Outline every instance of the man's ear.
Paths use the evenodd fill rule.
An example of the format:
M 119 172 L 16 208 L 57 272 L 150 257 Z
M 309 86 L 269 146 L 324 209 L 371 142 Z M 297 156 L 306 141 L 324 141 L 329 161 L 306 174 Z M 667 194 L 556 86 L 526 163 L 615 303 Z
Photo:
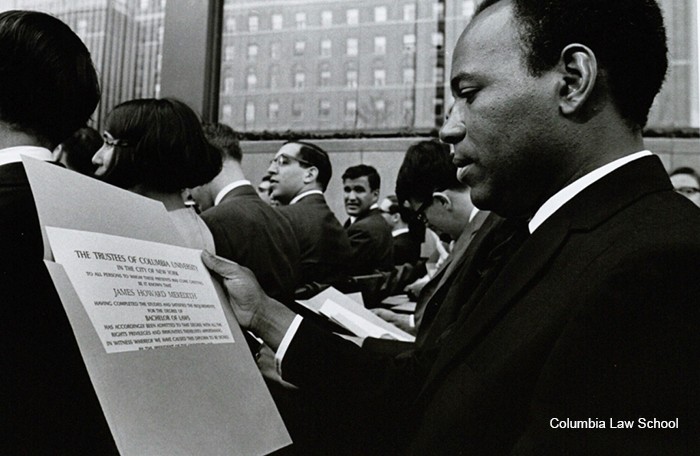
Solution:
M 309 168 L 305 168 L 305 172 L 303 178 L 304 185 L 305 184 L 307 184 L 315 182 L 317 178 L 318 174 L 318 170 L 319 169 L 314 166 L 310 166 Z
M 442 192 L 434 192 L 432 196 L 435 201 L 444 206 L 445 209 L 449 211 L 453 209 L 453 204 L 451 199 L 446 193 Z
M 373 196 L 373 203 L 376 203 L 379 199 L 379 197 L 380 189 L 375 189 L 377 190 L 372 190 L 371 192 Z
M 559 91 L 559 106 L 562 113 L 567 116 L 581 112 L 587 101 L 591 99 L 595 88 L 598 75 L 598 66 L 596 57 L 592 50 L 583 44 L 570 44 L 563 49 L 560 58 L 559 67 L 562 74 Z

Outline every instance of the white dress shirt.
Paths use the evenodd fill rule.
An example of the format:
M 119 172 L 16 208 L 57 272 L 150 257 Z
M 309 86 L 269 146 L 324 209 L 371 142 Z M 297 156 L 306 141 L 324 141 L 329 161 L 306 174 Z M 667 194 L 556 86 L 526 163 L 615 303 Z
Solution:
M 0 166 L 11 163 L 21 162 L 21 156 L 25 156 L 44 161 L 52 161 L 53 159 L 52 152 L 46 148 L 35 146 L 15 146 L 7 148 L 0 149 Z
M 301 193 L 297 195 L 290 201 L 289 205 L 292 205 L 296 203 L 303 198 L 310 195 L 315 194 L 323 195 L 323 191 L 316 189 L 312 189 L 314 190 L 309 190 Z

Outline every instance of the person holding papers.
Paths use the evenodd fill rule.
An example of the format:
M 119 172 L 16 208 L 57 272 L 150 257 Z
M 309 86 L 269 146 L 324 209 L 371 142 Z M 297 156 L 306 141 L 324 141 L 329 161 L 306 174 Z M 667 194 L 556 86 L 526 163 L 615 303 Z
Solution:
M 182 189 L 196 187 L 212 180 L 220 171 L 222 164 L 220 152 L 207 141 L 198 118 L 194 111 L 185 104 L 175 99 L 136 99 L 119 104 L 108 115 L 103 135 L 104 145 L 93 157 L 93 163 L 98 167 L 94 174 L 106 182 L 162 202 L 165 206 L 188 247 L 215 251 L 214 239 L 207 226 L 192 207 L 187 207 L 182 197 Z
M 3 424 L 0 439 L 0 454 L 118 454 L 115 444 L 90 380 L 67 317 L 43 262 L 44 255 L 41 231 L 33 197 L 22 162 L 22 155 L 51 162 L 53 148 L 87 123 L 100 98 L 98 79 L 87 49 L 80 39 L 66 24 L 48 14 L 26 11 L 0 12 L 0 302 L 2 306 L 2 402 Z
M 460 304 L 457 318 L 435 342 L 406 357 L 378 357 L 317 327 L 265 296 L 243 268 L 206 254 L 203 260 L 223 277 L 237 319 L 275 348 L 282 379 L 312 390 L 329 403 L 345 405 L 344 413 L 367 425 L 343 448 L 349 454 L 482 455 L 700 455 L 700 268 L 700 210 L 675 191 L 660 159 L 644 149 L 642 133 L 652 102 L 661 87 L 668 63 L 665 28 L 658 3 L 648 0 L 484 0 L 454 47 L 450 85 L 454 100 L 439 137 L 454 146 L 454 160 L 476 206 L 506 218 L 491 230 L 479 232 L 466 250 L 468 266 L 457 274 L 449 291 Z

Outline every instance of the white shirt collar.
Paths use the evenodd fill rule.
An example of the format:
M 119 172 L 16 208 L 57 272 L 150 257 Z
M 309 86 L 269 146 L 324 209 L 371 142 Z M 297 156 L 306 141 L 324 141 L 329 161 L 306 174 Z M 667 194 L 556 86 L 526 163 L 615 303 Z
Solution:
M 478 208 L 474 207 L 473 208 L 470 214 L 468 222 L 472 222 L 476 215 L 478 214 L 479 210 Z
M 226 195 L 230 192 L 236 188 L 246 185 L 251 185 L 251 181 L 245 180 L 241 180 L 235 181 L 225 186 L 216 196 L 214 201 L 214 205 L 217 206 Z
M 314 190 L 309 190 L 301 193 L 294 197 L 289 203 L 289 205 L 295 204 L 297 202 L 303 198 L 309 195 L 316 194 L 323 195 L 322 191 L 318 189 L 312 189 Z
M 21 156 L 25 156 L 44 161 L 52 161 L 53 157 L 51 151 L 43 147 L 31 146 L 17 146 L 1 149 L 0 150 L 0 165 L 3 165 L 11 163 L 21 162 Z
M 562 189 L 547 200 L 538 210 L 528 224 L 528 228 L 531 234 L 546 220 L 575 196 L 586 188 L 610 173 L 628 163 L 643 157 L 652 155 L 648 149 L 622 157 L 592 171 L 576 180 Z
M 408 227 L 403 227 L 405 228 L 400 228 L 392 231 L 392 237 L 396 237 L 402 234 L 410 232 Z

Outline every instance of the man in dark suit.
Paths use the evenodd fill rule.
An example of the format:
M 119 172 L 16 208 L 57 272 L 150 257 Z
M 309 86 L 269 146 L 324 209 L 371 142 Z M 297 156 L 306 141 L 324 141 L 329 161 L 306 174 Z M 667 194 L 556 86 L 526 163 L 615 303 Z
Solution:
M 230 127 L 222 124 L 204 124 L 203 128 L 208 140 L 222 152 L 223 164 L 221 172 L 209 183 L 192 190 L 193 197 L 203 211 L 200 215 L 211 231 L 214 238 L 217 254 L 237 262 L 251 269 L 266 292 L 271 296 L 288 303 L 293 302 L 294 291 L 298 281 L 300 265 L 300 251 L 290 223 L 273 208 L 260 199 L 256 191 L 244 175 L 241 166 L 242 154 L 236 134 Z
M 415 234 L 411 231 L 409 225 L 410 218 L 409 209 L 400 205 L 395 195 L 389 195 L 381 201 L 378 208 L 388 225 L 390 226 L 393 240 L 393 258 L 395 266 L 400 266 L 407 263 L 412 264 L 416 264 L 420 259 L 420 252 L 422 239 L 418 239 Z
M 458 41 L 453 58 L 451 86 L 455 100 L 440 137 L 455 146 L 455 161 L 476 205 L 507 218 L 496 229 L 478 233 L 467 252 L 469 264 L 456 279 L 446 298 L 463 302 L 457 319 L 436 342 L 405 358 L 375 358 L 293 316 L 274 312 L 277 305 L 249 285 L 246 300 L 237 300 L 236 313 L 242 324 L 260 333 L 277 350 L 282 377 L 303 388 L 308 386 L 340 398 L 350 394 L 377 431 L 374 449 L 414 454 L 609 454 L 620 455 L 661 454 L 688 455 L 700 453 L 700 393 L 700 269 L 700 210 L 674 191 L 659 159 L 643 149 L 642 130 L 667 68 L 665 29 L 658 4 L 648 0 L 485 0 Z M 205 259 L 228 278 L 227 290 L 239 297 L 245 271 L 209 258 Z M 392 427 L 381 425 L 393 418 Z
M 328 206 L 323 195 L 332 176 L 332 167 L 327 153 L 315 144 L 301 141 L 291 141 L 284 144 L 276 154 L 269 167 L 271 197 L 281 203 L 279 210 L 290 222 L 301 249 L 301 273 L 298 285 L 302 286 L 314 282 L 324 284 L 332 284 L 346 279 L 349 272 L 348 264 L 351 256 L 350 244 L 346 234 L 339 222 Z
M 3 400 L 4 425 L 0 442 L 0 454 L 118 454 L 115 445 L 88 375 L 69 322 L 43 262 L 43 243 L 34 201 L 21 159 L 23 155 L 51 162 L 51 150 L 85 124 L 97 105 L 100 95 L 97 77 L 87 49 L 69 27 L 54 17 L 39 12 L 9 11 L 0 14 L 0 169 L 0 298 L 2 304 Z
M 391 229 L 383 218 L 377 206 L 380 187 L 380 177 L 375 168 L 362 164 L 348 168 L 342 176 L 345 208 L 349 218 L 344 224 L 352 249 L 352 257 L 351 266 L 353 275 L 364 275 L 371 274 L 377 271 L 387 271 L 393 269 L 393 244 Z

